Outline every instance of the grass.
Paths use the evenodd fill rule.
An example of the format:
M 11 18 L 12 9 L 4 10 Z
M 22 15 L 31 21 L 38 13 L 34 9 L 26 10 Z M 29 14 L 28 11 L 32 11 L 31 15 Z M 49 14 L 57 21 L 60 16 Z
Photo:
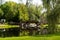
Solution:
M 46 35 L 48 36 L 44 35 L 42 36 L 26 36 L 16 37 L 12 37 L 0 38 L 0 40 L 60 40 L 60 36 L 58 35 Z
M 6 37 L 4 38 L 0 37 L 0 40 L 60 40 L 60 33 L 56 33 L 58 34 L 52 34 L 42 35 L 30 36 L 25 36 L 13 37 Z
M 12 25 L 4 24 L 0 24 L 0 29 L 3 28 L 8 28 L 19 27 L 18 25 Z

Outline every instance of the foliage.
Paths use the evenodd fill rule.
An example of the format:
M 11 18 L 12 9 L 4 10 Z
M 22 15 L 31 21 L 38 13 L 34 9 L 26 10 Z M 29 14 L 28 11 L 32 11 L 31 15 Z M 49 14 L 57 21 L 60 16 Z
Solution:
M 54 33 L 55 28 L 56 29 L 56 25 L 58 23 L 58 18 L 60 13 L 59 13 L 59 10 L 58 10 L 60 7 L 59 7 L 59 1 L 58 0 L 42 0 L 43 1 L 43 5 L 45 9 L 47 9 L 47 21 L 48 21 L 48 27 L 49 29 L 48 29 L 50 33 Z M 58 9 L 55 8 L 58 8 Z M 58 6 L 57 5 L 58 5 Z M 58 10 L 58 11 L 57 10 Z M 52 31 L 53 30 L 53 31 Z
M 31 20 L 32 21 L 33 20 L 37 21 L 40 20 L 41 8 L 43 7 L 39 6 L 37 6 L 30 4 L 32 5 L 28 4 L 29 6 L 28 8 L 27 5 L 22 4 L 18 4 L 14 2 L 8 1 L 10 2 L 7 2 L 1 5 L 1 9 L 2 9 L 4 13 L 3 18 L 5 18 L 8 22 L 12 21 L 16 22 L 23 21 L 25 21 L 23 22 Z
M 3 10 L 0 8 L 0 20 L 4 14 Z
M 41 11 L 42 9 L 41 8 L 43 7 L 39 6 L 31 5 L 28 7 L 29 19 L 31 20 L 35 20 L 36 21 L 40 20 Z
M 15 18 L 12 18 L 16 15 L 17 11 L 16 12 L 17 8 L 17 4 L 13 2 L 7 2 L 1 6 L 2 9 L 4 13 L 4 19 L 5 17 L 7 21 L 9 21 L 13 19 Z
M 23 4 L 19 4 L 19 10 L 18 8 L 19 14 L 19 19 L 23 21 L 28 21 L 29 19 L 28 10 L 27 12 L 27 7 Z

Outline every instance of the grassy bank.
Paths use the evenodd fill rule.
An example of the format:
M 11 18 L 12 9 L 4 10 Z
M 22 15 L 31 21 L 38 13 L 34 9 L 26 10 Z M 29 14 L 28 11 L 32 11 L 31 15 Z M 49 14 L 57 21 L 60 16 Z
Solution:
M 60 36 L 56 35 L 52 35 L 48 36 L 44 35 L 46 36 L 28 36 L 16 37 L 12 37 L 0 38 L 0 40 L 60 40 Z
M 0 24 L 0 29 L 3 28 L 8 28 L 19 27 L 19 25 L 12 25 L 4 24 Z

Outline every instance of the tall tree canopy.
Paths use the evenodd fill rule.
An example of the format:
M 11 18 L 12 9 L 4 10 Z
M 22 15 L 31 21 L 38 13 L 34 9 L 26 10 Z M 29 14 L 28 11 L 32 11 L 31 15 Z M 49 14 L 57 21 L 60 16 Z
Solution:
M 19 4 L 19 10 L 18 8 L 19 12 L 19 16 L 20 14 L 19 19 L 22 21 L 28 21 L 29 19 L 28 11 L 26 6 L 23 4 Z
M 7 2 L 1 6 L 2 11 L 3 9 L 4 14 L 4 18 L 8 21 L 12 20 L 13 19 L 14 19 L 15 14 L 16 16 L 17 10 L 17 3 L 11 2 Z
M 47 8 L 47 17 L 48 25 L 48 29 L 49 33 L 54 33 L 55 28 L 56 30 L 56 25 L 58 21 L 59 14 L 59 10 L 58 10 L 60 7 L 59 6 L 60 2 L 59 4 L 60 1 L 58 0 L 41 0 L 43 1 L 43 5 L 46 10 Z M 57 5 L 58 5 L 58 6 L 57 7 Z M 53 30 L 53 31 L 52 32 L 52 30 Z
M 3 11 L 4 15 L 3 13 L 3 18 L 7 20 L 8 22 L 12 21 L 17 22 L 21 21 L 22 22 L 31 21 L 35 20 L 33 21 L 39 21 L 40 20 L 40 16 L 42 7 L 41 6 L 33 5 L 32 2 L 33 1 L 27 0 L 26 4 L 20 3 L 10 2 L 12 1 L 6 2 L 0 6 L 2 11 Z

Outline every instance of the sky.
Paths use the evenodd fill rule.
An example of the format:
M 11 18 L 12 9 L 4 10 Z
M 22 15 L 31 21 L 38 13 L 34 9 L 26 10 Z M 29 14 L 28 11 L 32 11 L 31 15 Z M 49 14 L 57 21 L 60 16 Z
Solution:
M 42 5 L 42 1 L 40 0 L 33 0 L 33 4 L 38 5 Z M 20 1 L 18 0 L 5 0 L 5 2 L 8 1 L 13 1 L 18 3 Z M 23 0 L 24 5 L 26 2 L 26 0 Z

